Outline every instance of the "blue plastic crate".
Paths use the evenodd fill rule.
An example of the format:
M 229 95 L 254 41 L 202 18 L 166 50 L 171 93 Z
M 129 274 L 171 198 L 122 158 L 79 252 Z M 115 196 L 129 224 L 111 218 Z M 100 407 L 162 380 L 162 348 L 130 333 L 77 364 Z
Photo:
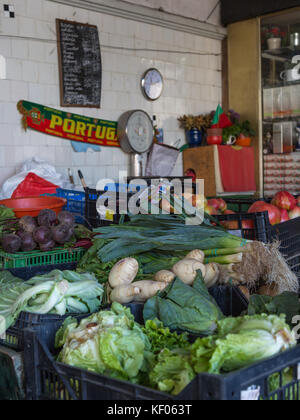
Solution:
M 80 191 L 76 191 L 63 189 L 58 188 L 56 194 L 58 197 L 67 199 L 67 203 L 64 209 L 72 213 L 76 214 L 76 222 L 79 223 L 83 223 L 83 218 L 85 215 L 85 193 Z

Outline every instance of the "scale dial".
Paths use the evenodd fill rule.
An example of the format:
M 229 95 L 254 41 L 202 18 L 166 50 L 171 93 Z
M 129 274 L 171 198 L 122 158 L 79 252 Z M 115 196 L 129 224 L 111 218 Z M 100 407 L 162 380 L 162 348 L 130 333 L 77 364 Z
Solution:
M 141 110 L 133 110 L 135 111 L 130 111 L 122 115 L 119 121 L 118 126 L 118 138 L 122 148 L 126 153 L 136 153 L 141 154 L 146 152 L 150 149 L 153 142 L 154 132 L 153 124 L 151 119 L 147 113 Z
M 158 69 L 152 68 L 148 70 L 147 70 L 143 76 L 141 82 L 141 84 L 142 90 L 146 98 L 152 101 L 159 99 L 163 91 L 164 82 L 163 81 L 163 77 L 161 73 L 157 70 Z

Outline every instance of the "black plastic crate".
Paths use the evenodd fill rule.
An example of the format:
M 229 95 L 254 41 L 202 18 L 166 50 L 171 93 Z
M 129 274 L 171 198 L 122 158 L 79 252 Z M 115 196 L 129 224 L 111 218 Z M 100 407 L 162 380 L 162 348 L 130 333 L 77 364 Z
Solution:
M 299 375 L 300 353 L 300 344 L 294 348 L 278 355 L 252 365 L 252 366 L 227 374 L 222 375 L 200 374 L 197 378 L 200 383 L 199 387 L 201 390 L 201 400 L 240 400 L 244 399 L 265 400 L 300 400 L 300 380 Z M 285 384 L 284 379 L 284 375 L 288 369 L 291 369 L 291 381 Z M 273 382 L 277 383 L 277 386 L 270 387 Z
M 106 219 L 101 217 L 98 212 L 96 206 L 98 198 L 108 192 L 104 191 L 98 191 L 94 189 L 87 189 L 85 193 L 85 203 L 86 201 L 85 210 L 85 218 L 88 223 L 94 228 L 106 226 L 113 224 L 119 224 L 122 215 L 119 214 L 120 200 L 126 200 L 126 209 L 128 206 L 128 200 L 131 195 L 123 192 L 112 192 L 108 194 L 115 194 L 116 204 L 116 212 L 112 215 Z M 109 215 L 108 198 L 104 204 L 107 208 Z M 129 220 L 127 215 L 124 215 L 124 222 Z
M 178 180 L 184 185 L 184 181 L 192 179 L 189 177 L 162 177 L 164 178 L 156 177 L 129 177 L 126 184 L 107 185 L 107 190 L 99 191 L 95 189 L 87 188 L 85 192 L 85 218 L 93 228 L 96 228 L 113 224 L 119 224 L 122 215 L 120 213 L 120 204 L 122 201 L 122 208 L 126 208 L 127 213 L 124 217 L 124 221 L 129 221 L 128 215 L 129 211 L 128 206 L 128 202 L 131 197 L 138 192 L 143 190 L 144 185 L 139 185 L 138 181 L 145 181 L 150 188 L 152 182 L 157 182 L 161 179 L 169 181 Z M 109 212 L 108 213 L 108 217 L 102 217 L 97 213 L 96 205 L 98 198 L 102 196 L 103 194 L 110 195 L 116 199 L 116 210 L 114 215 L 109 216 Z M 109 211 L 108 200 L 108 198 L 104 204 Z M 149 213 L 151 207 L 149 203 Z
M 258 399 L 267 400 L 299 400 L 300 396 L 299 366 L 300 360 L 300 346 L 281 354 L 252 365 L 247 368 L 223 375 L 199 374 L 177 397 L 142 386 L 104 376 L 62 364 L 57 363 L 45 343 L 41 342 L 33 330 L 25 330 L 25 372 L 30 372 L 26 379 L 26 394 L 28 400 L 103 400 L 107 401 L 120 400 L 224 400 Z M 292 370 L 292 379 L 286 386 L 283 381 L 284 371 L 288 368 Z M 270 388 L 271 380 L 274 384 L 274 374 L 277 385 L 274 390 Z M 251 389 L 250 395 L 244 393 Z
M 200 391 L 198 379 L 195 379 L 176 399 L 168 394 L 126 382 L 117 380 L 55 362 L 53 355 L 53 345 L 49 346 L 50 333 L 47 342 L 37 331 L 25 330 L 25 372 L 35 372 L 27 378 L 27 398 L 32 399 L 53 400 L 77 399 L 100 400 L 112 400 L 116 399 L 123 400 L 139 400 L 146 399 L 151 400 L 158 399 L 162 400 L 183 399 L 192 400 L 199 399 Z M 223 286 L 216 286 L 209 290 L 226 316 L 239 316 L 243 311 L 247 310 L 248 304 L 247 300 L 237 287 Z M 129 307 L 137 322 L 144 325 L 143 313 L 144 303 L 131 303 L 124 306 Z M 56 330 L 52 324 L 52 345 L 55 338 Z M 191 342 L 198 337 L 191 334 Z
M 269 221 L 268 212 L 264 212 L 262 213 L 242 213 L 230 215 L 223 215 L 215 216 L 218 221 L 226 221 L 237 222 L 242 237 L 247 239 L 260 241 L 266 243 L 271 243 L 274 241 L 280 241 L 280 251 L 289 265 L 292 271 L 300 277 L 300 217 L 292 220 L 272 226 Z M 238 205 L 240 210 L 245 209 L 245 205 L 249 207 L 256 201 L 260 200 L 270 202 L 272 199 L 230 199 L 225 201 L 229 204 Z M 246 220 L 253 220 L 254 224 L 254 229 L 242 229 L 242 223 Z
M 26 378 L 26 398 L 29 400 L 103 400 L 107 401 L 114 400 L 171 400 L 175 398 L 168 394 L 150 389 L 150 388 L 111 378 L 84 370 L 65 365 L 61 363 L 57 363 L 46 345 L 40 340 L 35 332 L 31 330 L 25 330 L 25 347 L 24 356 L 25 374 L 30 373 Z M 185 400 L 196 400 L 201 391 L 197 389 L 197 379 L 196 379 L 188 385 L 178 398 Z
M 70 314 L 63 316 L 52 314 L 43 315 L 21 312 L 14 325 L 7 329 L 5 336 L 5 339 L 0 340 L 0 345 L 3 345 L 17 351 L 23 351 L 24 347 L 24 329 L 30 328 L 37 332 L 40 339 L 47 343 L 52 350 L 53 346 L 53 331 L 57 331 L 65 320 Z M 76 268 L 76 264 L 72 263 L 68 264 L 64 264 L 49 266 L 39 266 L 22 268 L 10 269 L 9 270 L 13 275 L 26 281 L 37 275 L 42 275 L 56 269 L 62 270 L 72 270 Z M 87 314 L 76 314 L 74 315 L 77 319 L 81 319 L 89 315 Z
M 261 201 L 270 202 L 271 200 L 267 198 L 247 197 L 249 198 L 228 198 L 224 197 L 229 209 L 234 211 L 238 213 L 246 213 L 251 206 L 253 204 L 258 201 Z
M 237 214 L 219 215 L 213 217 L 220 222 L 227 222 L 231 227 L 229 230 L 234 232 L 235 231 L 243 238 L 249 240 L 255 240 L 260 241 L 266 243 L 270 242 L 270 228 L 271 226 L 269 221 L 268 212 L 264 212 L 260 213 L 241 213 Z
M 276 240 L 280 242 L 280 251 L 285 258 L 294 273 L 300 277 L 300 217 L 274 226 L 269 227 L 269 242 Z

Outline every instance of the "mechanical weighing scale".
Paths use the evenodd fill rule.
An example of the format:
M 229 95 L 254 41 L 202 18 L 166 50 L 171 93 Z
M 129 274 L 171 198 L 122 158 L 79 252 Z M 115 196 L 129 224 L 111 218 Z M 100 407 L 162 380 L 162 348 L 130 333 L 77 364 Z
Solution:
M 145 111 L 139 110 L 133 110 L 125 113 L 120 117 L 118 124 L 118 131 L 117 136 L 123 151 L 131 155 L 131 171 L 130 176 L 135 177 L 142 177 L 144 174 L 145 166 L 144 161 L 153 143 L 154 133 L 154 129 L 152 121 L 149 115 Z

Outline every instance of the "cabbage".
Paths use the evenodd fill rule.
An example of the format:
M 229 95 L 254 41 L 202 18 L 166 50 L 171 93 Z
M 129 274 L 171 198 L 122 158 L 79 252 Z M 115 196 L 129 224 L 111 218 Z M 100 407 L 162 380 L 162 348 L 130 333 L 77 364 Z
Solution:
M 214 374 L 219 374 L 222 372 L 230 372 L 242 368 L 291 348 L 297 344 L 294 335 L 285 321 L 285 316 L 278 317 L 273 315 L 269 316 L 264 314 L 251 317 L 247 316 L 238 318 L 228 318 L 218 322 L 218 334 L 211 337 L 201 339 L 197 339 L 191 347 L 191 359 L 194 369 L 197 373 L 206 372 Z
M 138 381 L 139 374 L 146 371 L 151 359 L 151 345 L 141 326 L 134 322 L 134 318 L 129 309 L 117 303 L 113 303 L 110 311 L 102 311 L 85 319 L 83 319 L 78 327 L 75 320 L 67 319 L 61 328 L 57 333 L 55 342 L 56 348 L 64 346 L 58 358 L 60 362 L 73 366 L 101 374 L 105 374 L 119 379 L 128 380 L 134 382 Z
M 145 321 L 150 320 L 159 319 L 164 325 L 172 330 L 184 331 L 194 334 L 209 335 L 214 334 L 217 328 L 217 321 L 225 318 L 215 301 L 209 293 L 203 279 L 202 272 L 198 270 L 198 274 L 192 286 L 185 284 L 178 278 L 164 290 L 146 302 L 144 307 L 143 314 Z
M 62 316 L 68 313 L 90 313 L 99 310 L 104 292 L 103 288 L 98 282 L 95 276 L 90 274 L 80 274 L 69 271 L 63 271 L 55 270 L 50 273 L 43 276 L 37 276 L 27 282 L 14 278 L 9 272 L 2 272 L 0 275 L 0 314 L 5 320 L 0 327 L 0 335 L 4 334 L 6 330 L 14 323 L 19 315 L 21 311 L 32 313 L 43 314 L 54 313 Z

